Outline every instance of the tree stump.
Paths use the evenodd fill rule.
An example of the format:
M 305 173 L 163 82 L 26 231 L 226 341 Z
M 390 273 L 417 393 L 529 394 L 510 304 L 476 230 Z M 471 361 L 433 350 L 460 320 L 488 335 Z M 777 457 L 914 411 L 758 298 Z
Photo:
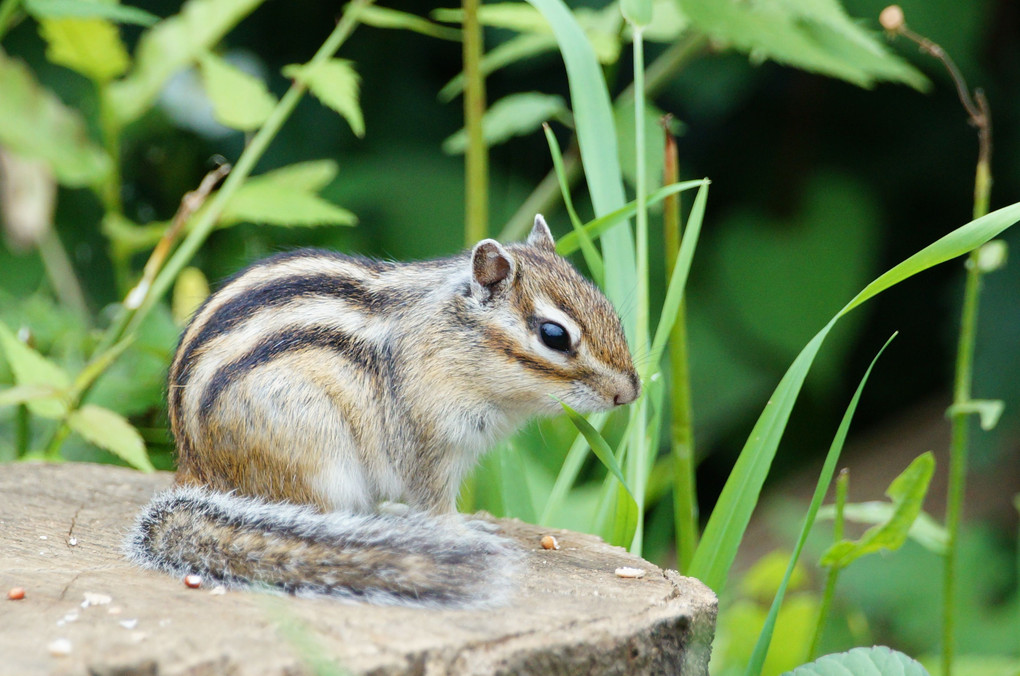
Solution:
M 666 571 L 591 536 L 533 526 L 513 520 L 499 520 L 499 527 L 528 552 L 518 594 L 508 606 L 486 611 L 443 611 L 371 606 L 263 593 L 188 588 L 181 580 L 132 567 L 122 556 L 121 543 L 138 510 L 154 492 L 171 484 L 171 474 L 146 475 L 117 467 L 81 464 L 20 464 L 0 466 L 0 674 L 88 674 L 109 676 L 199 674 L 250 675 L 332 673 L 373 674 L 706 674 L 717 608 L 716 596 L 699 581 Z M 614 572 L 622 566 L 645 570 L 642 578 L 620 578 Z M 539 539 L 548 533 L 558 538 L 560 550 L 542 549 Z M 24 599 L 9 600 L 8 590 L 24 588 Z

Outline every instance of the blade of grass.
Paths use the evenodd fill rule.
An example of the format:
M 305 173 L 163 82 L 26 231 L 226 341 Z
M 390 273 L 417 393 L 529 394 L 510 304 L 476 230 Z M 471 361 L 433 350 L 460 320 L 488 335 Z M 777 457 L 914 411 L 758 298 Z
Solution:
M 687 228 L 671 274 L 659 321 L 645 365 L 646 369 L 656 369 L 672 329 L 676 320 L 703 222 L 707 199 L 709 181 L 705 178 L 695 198 L 688 220 Z
M 549 23 L 557 40 L 564 61 L 570 88 L 571 104 L 582 162 L 595 214 L 600 217 L 625 206 L 625 198 L 612 105 L 602 70 L 589 40 L 569 9 L 561 0 L 528 0 L 530 4 L 540 11 Z M 614 253 L 605 260 L 605 292 L 620 313 L 627 336 L 633 338 L 635 326 L 635 309 L 629 301 L 636 278 L 634 241 L 629 227 L 621 223 L 601 234 L 604 250 Z
M 591 221 L 583 226 L 584 231 L 592 238 L 600 236 L 609 229 L 624 221 L 635 214 L 637 210 L 637 201 L 631 201 L 622 207 Z M 665 186 L 648 195 L 646 202 L 649 207 L 671 195 L 709 183 L 709 179 L 699 179 L 676 183 L 671 185 Z M 571 232 L 566 234 L 557 241 L 557 253 L 566 256 L 578 250 L 580 246 L 579 237 L 576 233 Z
M 528 481 L 523 451 L 509 441 L 500 454 L 502 487 L 504 515 L 511 515 L 533 524 L 536 517 L 532 490 Z
M 1020 220 L 1020 202 L 998 210 L 958 228 L 888 271 L 867 286 L 844 307 L 802 350 L 781 380 L 754 427 L 726 483 L 704 532 L 691 566 L 690 573 L 718 592 L 722 589 L 766 477 L 794 403 L 813 361 L 830 330 L 843 315 L 884 290 L 930 267 L 967 253 L 985 243 Z
M 695 457 L 692 402 L 691 396 L 685 300 L 681 299 L 674 324 L 669 334 L 670 412 L 670 456 L 674 514 L 674 533 L 677 555 L 677 569 L 683 574 L 688 568 L 698 542 L 698 507 L 695 482 Z M 665 198 L 663 208 L 663 225 L 665 252 L 664 262 L 668 276 L 667 285 L 672 281 L 672 271 L 675 267 L 683 234 L 679 194 Z M 679 161 L 677 145 L 669 127 L 668 115 L 662 122 L 665 143 L 663 184 L 668 185 L 679 181 Z M 649 479 L 655 481 L 657 477 L 653 469 Z M 655 489 L 649 486 L 649 494 Z
M 613 511 L 603 523 L 601 531 L 608 541 L 619 546 L 629 546 L 637 529 L 640 518 L 638 503 L 622 471 L 619 460 L 601 434 L 582 416 L 564 402 L 559 402 L 571 421 L 588 442 L 592 451 L 607 469 L 610 475 L 618 481 L 617 485 L 608 484 L 603 493 L 604 504 L 613 504 Z M 625 440 L 629 437 L 629 431 L 624 436 Z M 624 493 L 618 492 L 621 485 Z M 626 450 L 621 448 L 621 454 Z
M 896 335 L 895 333 L 883 346 L 872 361 L 861 380 L 845 412 L 828 452 L 796 544 L 781 582 L 779 586 L 745 672 L 745 676 L 756 676 L 761 673 L 774 630 L 777 617 L 784 598 L 786 589 L 809 533 L 814 524 L 818 510 L 832 480 L 838 460 L 846 440 L 849 427 L 866 383 L 877 361 Z
M 558 518 L 565 500 L 571 488 L 574 484 L 588 454 L 588 444 L 583 435 L 578 434 L 571 446 L 564 460 L 553 487 L 547 499 L 538 523 L 545 525 L 550 525 Z M 589 422 L 597 431 L 601 429 L 608 418 L 608 413 L 598 413 L 591 416 Z
M 558 143 L 548 123 L 543 123 L 543 130 L 547 140 L 552 158 L 556 175 L 559 182 L 564 202 L 570 218 L 574 233 L 576 233 L 581 250 L 593 280 L 600 287 L 604 285 L 604 263 L 601 256 L 590 237 L 584 229 L 574 207 L 570 194 L 569 183 L 564 169 L 561 151 Z
M 839 567 L 831 566 L 828 571 L 820 607 L 808 656 L 810 660 L 817 658 L 828 615 L 834 598 L 835 590 L 840 572 Z M 844 528 L 844 511 L 847 499 L 849 479 L 849 469 L 843 468 L 836 479 L 836 493 L 835 498 L 833 536 L 834 541 L 839 541 L 843 538 Z

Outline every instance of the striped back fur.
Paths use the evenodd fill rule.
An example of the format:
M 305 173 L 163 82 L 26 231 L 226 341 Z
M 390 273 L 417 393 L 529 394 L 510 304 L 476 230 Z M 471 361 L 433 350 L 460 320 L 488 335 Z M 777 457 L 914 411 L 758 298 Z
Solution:
M 456 257 L 413 263 L 383 262 L 318 250 L 303 250 L 271 257 L 239 273 L 201 307 L 181 339 L 169 376 L 169 413 L 179 452 L 179 482 L 271 500 L 310 504 L 322 510 L 371 511 L 380 501 L 399 501 L 429 512 L 452 511 L 459 482 L 480 454 L 531 416 L 559 412 L 554 396 L 582 411 L 602 410 L 634 400 L 640 389 L 617 314 L 602 294 L 554 252 L 551 235 L 542 221 L 525 244 L 500 245 L 491 239 Z M 558 350 L 543 344 L 551 321 L 566 333 Z

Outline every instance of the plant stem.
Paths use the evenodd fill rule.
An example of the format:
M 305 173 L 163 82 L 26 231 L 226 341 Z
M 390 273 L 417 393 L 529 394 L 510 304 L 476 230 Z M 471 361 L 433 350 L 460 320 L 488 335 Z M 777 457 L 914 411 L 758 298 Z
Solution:
M 979 262 L 979 250 L 970 252 L 966 264 L 966 276 L 953 390 L 953 403 L 949 411 L 951 423 L 950 462 L 947 492 L 946 525 L 948 536 L 943 583 L 942 676 L 951 676 L 955 645 L 956 569 L 958 554 L 958 539 L 966 482 L 970 405 L 973 379 L 973 367 L 982 272 Z M 885 29 L 895 35 L 900 35 L 916 43 L 923 52 L 940 61 L 947 70 L 954 83 L 960 102 L 979 134 L 979 153 L 975 176 L 973 219 L 988 214 L 992 181 L 990 167 L 992 146 L 990 109 L 982 90 L 977 90 L 973 96 L 956 64 L 942 47 L 929 39 L 910 30 L 903 21 L 901 16 Z
M 635 235 L 636 253 L 635 267 L 637 272 L 635 293 L 636 313 L 636 330 L 634 336 L 634 350 L 647 359 L 649 348 L 649 295 L 648 230 L 645 128 L 645 118 L 643 28 L 633 24 L 633 63 L 635 91 L 643 93 L 634 97 L 635 123 L 635 184 L 637 206 Z M 648 396 L 646 392 L 631 408 L 632 423 L 627 477 L 634 498 L 638 506 L 636 531 L 630 549 L 633 554 L 641 555 L 643 546 L 643 531 L 645 495 L 649 465 L 649 443 L 647 426 L 648 414 Z M 642 374 L 642 381 L 647 389 L 650 376 L 657 368 L 656 364 L 646 363 Z
M 465 81 L 464 102 L 464 113 L 468 142 L 465 154 L 465 244 L 470 245 L 488 236 L 488 152 L 483 131 L 483 118 L 486 105 L 485 82 L 481 69 L 483 46 L 483 33 L 478 18 L 479 0 L 463 0 L 463 57 Z
M 117 219 L 123 212 L 122 193 L 122 178 L 120 172 L 120 139 L 122 128 L 120 120 L 110 99 L 108 83 L 96 82 L 95 84 L 99 106 L 99 122 L 104 148 L 111 160 L 111 168 L 97 189 L 97 193 L 103 206 L 105 219 Z M 130 261 L 131 250 L 120 243 L 116 238 L 112 238 L 109 244 L 109 253 L 113 267 L 118 293 L 123 296 L 130 287 L 131 281 Z
M 652 97 L 660 91 L 677 71 L 681 70 L 691 60 L 707 45 L 707 39 L 703 35 L 691 33 L 681 38 L 664 52 L 648 67 L 644 87 L 647 96 Z M 519 239 L 525 235 L 530 227 L 535 214 L 548 212 L 559 200 L 560 192 L 555 170 L 551 170 L 510 218 L 501 231 L 498 237 L 501 241 L 511 241 Z M 582 174 L 580 158 L 576 145 L 572 145 L 564 155 L 564 171 L 572 186 Z M 633 96 L 634 85 L 630 84 L 615 100 L 618 105 Z
M 828 572 L 815 630 L 808 656 L 809 661 L 814 660 L 818 654 L 821 640 L 833 600 L 838 577 L 841 569 L 837 565 L 833 565 Z M 836 481 L 835 512 L 833 531 L 833 543 L 842 541 L 844 534 L 844 511 L 848 492 L 849 472 L 845 467 L 839 474 Z
M 70 260 L 60 241 L 52 223 L 46 227 L 38 242 L 38 250 L 47 275 L 60 302 L 71 310 L 86 328 L 91 326 L 91 316 L 89 312 L 85 296 Z
M 698 508 L 695 481 L 695 460 L 692 405 L 690 383 L 685 301 L 681 301 L 669 340 L 669 351 L 671 394 L 671 452 L 673 460 L 673 491 L 675 538 L 677 543 L 678 570 L 682 573 L 689 567 L 699 540 L 698 523 Z M 671 272 L 674 268 L 682 237 L 682 231 L 679 194 L 665 198 L 663 209 L 663 226 L 665 243 L 665 264 L 668 286 Z M 668 128 L 669 115 L 662 120 L 665 143 L 663 185 L 679 182 L 679 163 L 676 142 Z

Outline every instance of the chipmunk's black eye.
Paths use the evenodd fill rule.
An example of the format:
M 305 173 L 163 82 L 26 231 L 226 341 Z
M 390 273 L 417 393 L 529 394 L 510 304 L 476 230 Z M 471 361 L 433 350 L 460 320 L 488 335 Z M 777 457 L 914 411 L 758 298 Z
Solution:
M 542 342 L 551 349 L 563 352 L 569 352 L 571 347 L 569 334 L 565 328 L 559 324 L 551 321 L 545 321 L 539 327 L 539 332 Z

